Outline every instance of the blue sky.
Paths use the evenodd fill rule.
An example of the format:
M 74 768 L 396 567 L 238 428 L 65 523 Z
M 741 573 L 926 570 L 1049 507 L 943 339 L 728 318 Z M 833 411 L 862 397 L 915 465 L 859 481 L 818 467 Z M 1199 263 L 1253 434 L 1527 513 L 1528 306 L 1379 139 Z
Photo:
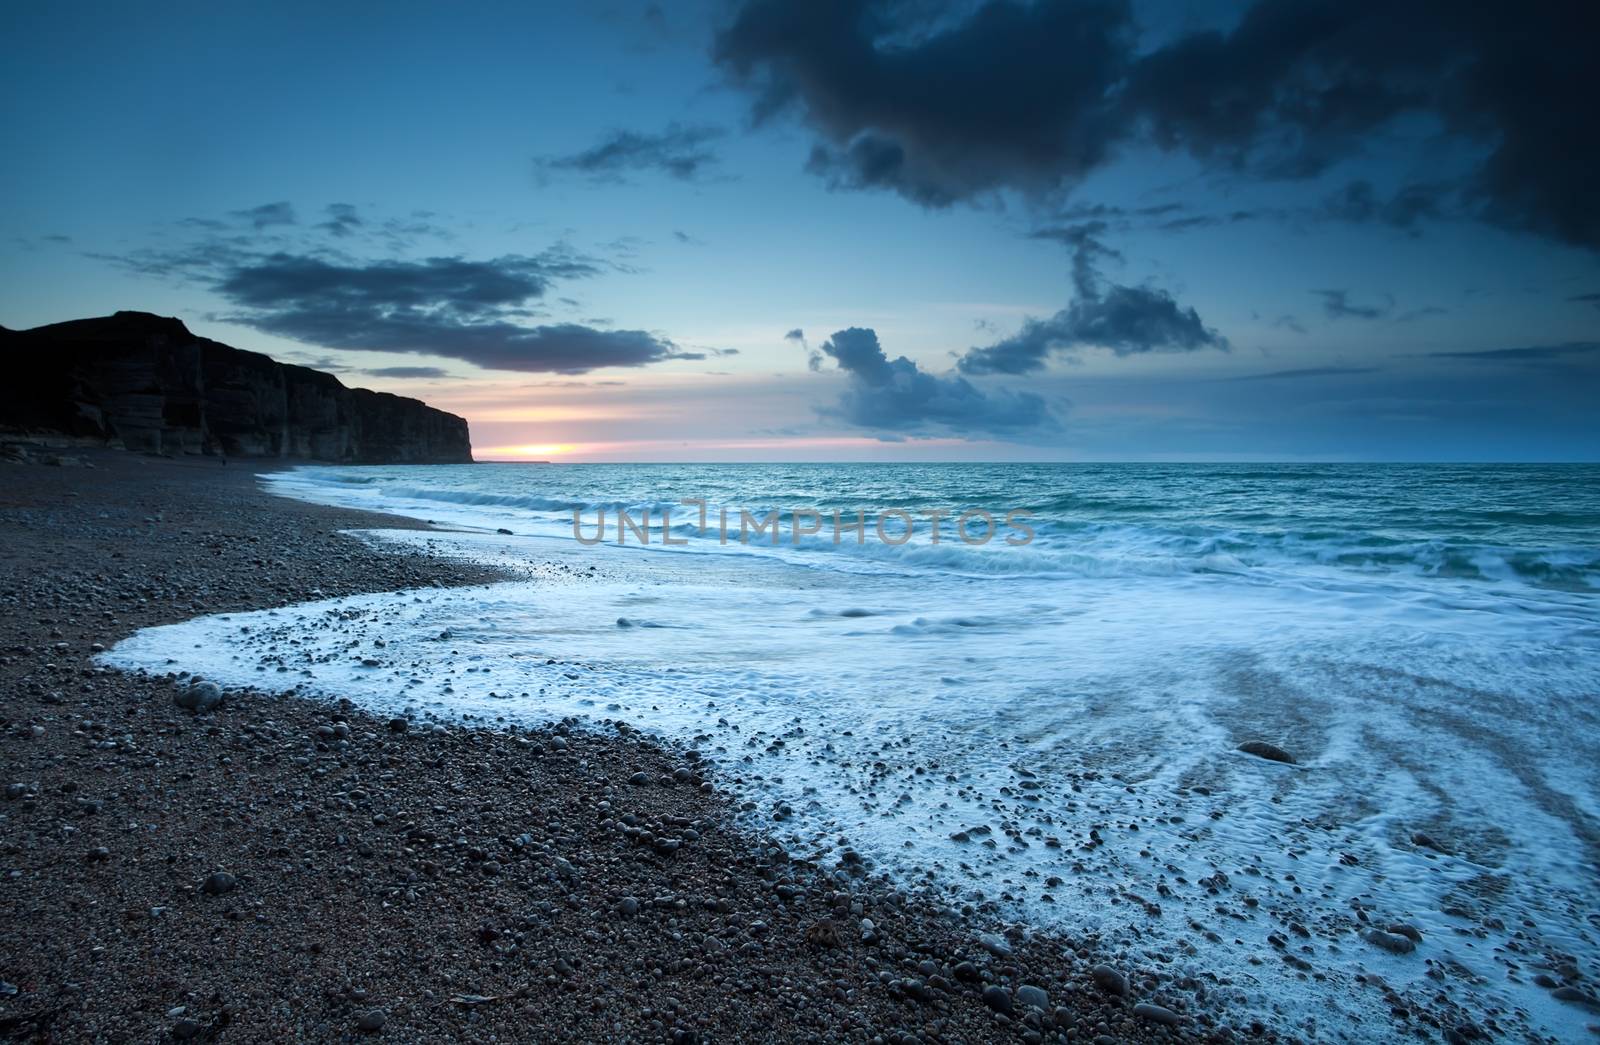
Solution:
M 1545 112 L 1581 121 L 1593 71 L 1565 59 L 1591 16 L 1537 5 L 1505 10 L 1510 26 L 1419 4 L 1406 26 L 1362 5 L 779 2 L 739 4 L 7 5 L 0 18 L 9 47 L 0 111 L 9 157 L 0 170 L 0 323 L 17 329 L 128 308 L 180 316 L 198 333 L 464 413 L 481 456 L 657 460 L 896 459 L 1598 459 L 1600 238 L 1573 186 L 1594 183 L 1594 145 L 1571 144 Z M 1533 48 L 1555 48 L 1532 83 L 1505 78 Z

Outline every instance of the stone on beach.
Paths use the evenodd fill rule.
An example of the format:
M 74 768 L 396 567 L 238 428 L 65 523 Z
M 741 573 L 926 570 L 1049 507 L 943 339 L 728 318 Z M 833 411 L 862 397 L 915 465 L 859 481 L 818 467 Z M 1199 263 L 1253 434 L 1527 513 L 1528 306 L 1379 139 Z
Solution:
M 1177 1026 L 1181 1021 L 1180 1017 L 1174 1012 L 1162 1006 L 1146 1002 L 1141 1002 L 1134 1006 L 1133 1011 L 1134 1015 L 1146 1020 L 1166 1026 Z
M 1410 954 L 1415 948 L 1416 943 L 1406 935 L 1377 929 L 1371 929 L 1363 934 L 1363 938 L 1368 942 L 1382 949 L 1398 955 Z
M 1091 977 L 1096 986 L 1105 993 L 1115 996 L 1122 996 L 1126 994 L 1128 989 L 1127 981 L 1123 974 L 1105 965 L 1094 965 L 1091 970 Z
M 1297 764 L 1295 759 L 1288 753 L 1277 746 L 1261 741 L 1249 741 L 1240 745 L 1237 750 L 1263 759 L 1286 764 Z
M 181 688 L 174 694 L 174 702 L 176 706 L 199 714 L 207 712 L 221 705 L 226 698 L 219 685 L 206 681 L 197 681 Z
M 211 896 L 220 896 L 233 892 L 237 886 L 237 879 L 232 874 L 218 871 L 213 873 L 206 878 L 202 885 L 202 891 Z

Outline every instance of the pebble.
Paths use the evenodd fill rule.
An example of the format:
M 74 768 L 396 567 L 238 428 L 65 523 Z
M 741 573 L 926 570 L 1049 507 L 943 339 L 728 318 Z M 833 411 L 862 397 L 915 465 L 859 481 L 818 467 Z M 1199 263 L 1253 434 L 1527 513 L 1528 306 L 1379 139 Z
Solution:
M 1250 741 L 1240 745 L 1237 750 L 1264 759 L 1287 764 L 1297 764 L 1294 758 L 1281 748 L 1261 741 Z
M 1016 989 L 1016 1001 L 1025 1007 L 1037 1009 L 1043 1012 L 1048 1012 L 1050 1008 L 1048 994 L 1044 989 L 1032 984 L 1023 984 Z
M 1416 943 L 1406 935 L 1376 929 L 1372 929 L 1363 934 L 1363 938 L 1368 942 L 1392 953 L 1402 955 L 1410 953 L 1415 949 Z
M 639 901 L 633 897 L 629 896 L 623 898 L 619 903 L 617 907 L 618 913 L 624 917 L 630 918 L 634 917 L 639 913 L 640 907 Z
M 1162 1006 L 1146 1002 L 1141 1002 L 1134 1006 L 1133 1011 L 1135 1016 L 1166 1026 L 1176 1026 L 1181 1022 L 1179 1015 Z
M 1395 923 L 1388 926 L 1386 932 L 1408 938 L 1414 943 L 1420 944 L 1423 939 L 1421 932 L 1414 926 L 1408 923 Z
M 998 957 L 1008 957 L 1012 955 L 1013 951 L 1009 942 L 1002 935 L 991 933 L 985 933 L 978 937 L 979 944 L 987 952 Z
M 1563 986 L 1553 991 L 1551 996 L 1556 999 L 1600 1011 L 1600 999 L 1574 986 Z
M 357 1029 L 364 1033 L 375 1033 L 382 1030 L 386 1022 L 386 1013 L 380 1009 L 373 1009 L 362 1014 L 357 1023 Z
M 1091 977 L 1096 986 L 1105 993 L 1117 996 L 1123 996 L 1127 993 L 1128 987 L 1126 978 L 1119 972 L 1105 965 L 1095 965 L 1091 970 Z
M 208 895 L 217 896 L 224 895 L 233 891 L 237 886 L 237 879 L 233 875 L 226 872 L 214 872 L 206 878 L 201 889 Z
M 989 984 L 983 988 L 981 996 L 984 1003 L 990 1008 L 998 1012 L 1009 1014 L 1014 1011 L 1011 995 L 1002 987 L 996 984 Z
M 224 701 L 224 695 L 221 689 L 214 683 L 202 681 L 191 684 L 177 691 L 174 696 L 175 706 L 192 711 L 197 714 L 207 712 L 221 705 Z

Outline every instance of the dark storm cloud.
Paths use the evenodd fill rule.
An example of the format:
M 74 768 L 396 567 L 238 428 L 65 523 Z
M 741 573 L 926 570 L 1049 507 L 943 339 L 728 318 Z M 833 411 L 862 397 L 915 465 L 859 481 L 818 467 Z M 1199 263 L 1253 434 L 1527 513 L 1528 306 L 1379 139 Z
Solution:
M 972 349 L 960 359 L 960 370 L 970 374 L 1020 374 L 1042 368 L 1051 352 L 1082 347 L 1104 347 L 1121 356 L 1157 351 L 1190 351 L 1208 347 L 1225 348 L 1228 342 L 1216 331 L 1205 326 L 1195 309 L 1180 306 L 1167 292 L 1158 288 L 1118 286 L 1095 298 L 1081 299 L 1047 319 L 1027 319 L 1020 332 L 986 347 Z
M 297 220 L 293 209 L 290 203 L 282 201 L 262 205 L 252 208 L 230 212 L 231 216 L 249 223 L 255 230 L 259 231 L 271 226 L 294 225 Z
M 1341 289 L 1323 289 L 1310 292 L 1323 298 L 1323 309 L 1328 318 L 1333 320 L 1349 318 L 1371 320 L 1381 318 L 1388 314 L 1393 305 L 1392 301 L 1382 305 L 1362 305 L 1352 303 L 1349 299 L 1349 291 Z
M 1122 255 L 1099 240 L 1107 225 L 1098 221 L 1075 226 L 1049 228 L 1036 231 L 1032 237 L 1060 242 L 1072 251 L 1072 279 L 1077 298 L 1066 308 L 1046 319 L 1028 318 L 1016 334 L 989 345 L 969 350 L 959 361 L 960 370 L 969 374 L 1021 374 L 1043 368 L 1052 353 L 1087 347 L 1106 348 L 1120 356 L 1159 351 L 1188 351 L 1228 347 L 1227 338 L 1205 325 L 1194 308 L 1181 306 L 1167 291 L 1153 287 L 1106 284 L 1097 270 L 1101 259 L 1120 259 Z
M 483 260 L 446 256 L 417 259 L 359 259 L 326 248 L 326 241 L 307 232 L 291 240 L 304 242 L 300 249 L 259 250 L 259 242 L 286 243 L 284 236 L 243 237 L 207 230 L 207 237 L 174 249 L 146 249 L 122 255 L 91 255 L 138 274 L 211 289 L 233 308 L 215 318 L 324 348 L 418 353 L 454 358 L 486 368 L 530 372 L 580 373 L 607 366 L 639 366 L 671 359 L 705 359 L 707 352 L 687 352 L 662 335 L 642 330 L 601 329 L 577 323 L 527 325 L 556 284 L 597 275 L 608 266 L 601 260 L 559 244 L 536 255 L 509 255 Z M 389 222 L 368 222 L 344 204 L 327 208 L 331 221 L 347 229 L 384 229 L 379 239 L 387 238 Z M 428 368 L 400 367 L 380 376 L 433 376 Z M 410 220 L 424 223 L 431 215 L 417 213 Z
M 849 376 L 849 386 L 836 405 L 821 412 L 857 426 L 899 435 L 920 434 L 941 430 L 959 433 L 1010 436 L 1057 426 L 1043 399 L 1027 393 L 984 392 L 957 375 L 939 376 L 921 371 L 914 362 L 903 356 L 890 361 L 871 328 L 851 328 L 837 332 L 820 346 L 820 351 Z
M 539 164 L 546 169 L 574 171 L 596 177 L 614 179 L 629 171 L 660 171 L 680 180 L 691 181 L 703 176 L 719 160 L 710 144 L 725 134 L 720 128 L 700 126 L 682 126 L 675 124 L 658 134 L 617 131 L 593 147 L 569 156 L 542 159 Z
M 1600 146 L 1592 135 L 1572 135 L 1572 127 L 1586 125 L 1600 84 L 1600 67 L 1589 57 L 1599 20 L 1595 6 L 1536 0 L 1511 8 L 1427 0 L 1397 5 L 1370 0 L 1263 0 L 1250 8 L 1230 32 L 1194 32 L 1140 60 L 1123 94 L 1129 112 L 1141 119 L 1155 142 L 1236 170 L 1281 177 L 1313 177 L 1338 162 L 1365 155 L 1378 133 L 1394 129 L 1402 117 L 1426 119 L 1445 140 L 1475 148 L 1477 155 L 1458 183 L 1409 184 L 1386 196 L 1358 183 L 1343 202 L 1346 216 L 1407 227 L 1423 218 L 1461 207 L 1486 220 L 1575 244 L 1600 247 L 1600 215 L 1588 204 L 1586 188 L 1600 165 Z
M 792 104 L 820 136 L 808 165 L 839 188 L 888 188 L 929 207 L 941 207 L 1003 188 L 1043 193 L 1103 163 L 1118 124 L 1108 94 L 1125 74 L 1134 38 L 1126 9 L 1117 2 L 986 3 L 958 24 L 941 21 L 928 5 L 825 0 L 809 3 L 758 0 L 744 5 L 733 22 L 715 41 L 715 57 L 736 81 L 757 93 L 756 118 L 766 119 Z
M 442 308 L 464 315 L 475 315 L 492 308 L 513 306 L 543 295 L 554 279 L 593 275 L 599 270 L 588 260 L 564 255 L 533 257 L 510 255 L 482 262 L 447 256 L 416 261 L 387 260 L 346 264 L 317 257 L 275 253 L 233 268 L 215 285 L 218 292 L 238 306 L 268 309 L 290 306 L 308 310 L 357 315 L 377 310 Z
M 1380 220 L 1405 228 L 1432 216 L 1454 212 L 1589 248 L 1600 247 L 1600 209 L 1590 205 L 1590 188 L 1600 176 L 1600 136 L 1576 131 L 1592 124 L 1592 98 L 1600 96 L 1600 63 L 1592 60 L 1593 41 L 1600 36 L 1600 5 L 1536 0 L 1509 8 L 1431 0 L 1396 5 L 1372 0 L 1259 0 L 1229 30 L 1197 30 L 1141 52 L 1130 4 L 1112 0 L 988 0 L 961 5 L 883 0 L 747 0 L 715 42 L 714 56 L 734 82 L 753 92 L 758 121 L 787 109 L 798 112 L 817 134 L 809 166 L 838 188 L 884 188 L 931 208 L 981 199 L 1009 189 L 1037 199 L 1070 187 L 1125 146 L 1152 144 L 1244 178 L 1311 178 L 1342 162 L 1390 148 L 1411 161 L 1427 139 L 1471 154 L 1453 180 L 1405 185 L 1385 193 L 1366 185 L 1330 202 L 1330 211 L 1355 220 Z
M 606 366 L 638 366 L 673 358 L 704 358 L 701 354 L 680 352 L 670 340 L 640 330 L 602 330 L 571 323 L 528 327 L 517 322 L 556 280 L 592 275 L 598 270 L 591 260 L 558 249 L 535 257 L 511 255 L 482 262 L 447 256 L 416 261 L 335 262 L 318 257 L 273 254 L 229 266 L 216 280 L 212 288 L 241 311 L 226 318 L 272 334 L 331 348 L 425 353 L 459 359 L 490 369 L 579 373 Z

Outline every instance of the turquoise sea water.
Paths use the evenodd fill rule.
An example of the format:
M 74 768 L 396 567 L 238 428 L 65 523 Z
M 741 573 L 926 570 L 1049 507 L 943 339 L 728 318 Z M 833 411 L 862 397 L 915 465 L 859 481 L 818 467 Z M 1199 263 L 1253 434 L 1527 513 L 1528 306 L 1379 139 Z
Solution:
M 507 465 L 416 468 L 302 469 L 278 482 L 304 496 L 417 510 L 466 524 L 535 523 L 541 532 L 568 534 L 576 510 L 592 536 L 599 509 L 626 509 L 634 521 L 650 512 L 658 527 L 663 507 L 673 512 L 678 536 L 697 537 L 698 509 L 678 503 L 693 498 L 732 509 L 735 530 L 740 508 L 762 518 L 771 510 L 819 510 L 826 522 L 820 534 L 801 541 L 806 550 L 940 567 L 940 557 L 916 551 L 932 538 L 928 512 L 942 509 L 948 545 L 954 514 L 982 508 L 1001 518 L 1011 509 L 1027 510 L 1038 538 L 1002 563 L 986 554 L 949 549 L 948 568 L 1019 573 L 1172 570 L 1293 573 L 1300 566 L 1413 576 L 1425 591 L 1427 578 L 1516 583 L 1585 592 L 1600 584 L 1600 465 L 882 465 Z M 848 524 L 863 509 L 870 524 L 890 508 L 910 512 L 914 529 L 905 551 L 851 552 L 854 534 L 832 541 L 832 511 Z M 902 516 L 884 520 L 890 538 L 905 534 Z M 974 518 L 968 532 L 979 537 L 983 529 Z M 792 528 L 785 522 L 781 539 L 788 546 Z
M 107 655 L 123 667 L 195 671 L 227 683 L 354 699 L 378 711 L 496 724 L 578 715 L 601 729 L 620 719 L 700 749 L 760 827 L 827 863 L 848 846 L 884 874 L 1002 917 L 1096 934 L 1126 960 L 1311 1038 L 1383 1039 L 1393 1026 L 1374 976 L 1429 1010 L 1536 1037 L 1573 1038 L 1591 1017 L 1533 982 L 1569 964 L 1600 968 L 1600 467 L 1588 466 L 1107 465 L 485 466 L 304 468 L 264 478 L 283 495 L 431 519 L 460 533 L 390 532 L 379 538 L 508 565 L 521 579 L 469 589 L 363 596 L 262 613 L 209 618 L 140 633 Z M 1422 932 L 1416 953 L 1394 956 L 1362 938 L 1369 928 L 1403 922 Z M 740 511 L 781 511 L 780 540 L 738 541 Z M 992 513 L 999 532 L 985 544 L 962 542 L 954 519 L 972 508 Z M 1269 763 L 1236 750 L 1251 739 L 1287 748 L 1298 765 Z M 865 514 L 865 538 L 832 535 L 832 512 Z M 821 529 L 793 543 L 793 521 L 821 514 Z M 650 531 L 615 540 L 618 510 Z M 605 543 L 579 542 L 594 535 L 601 510 L 609 514 Z M 1026 511 L 1027 543 L 1005 517 Z M 661 511 L 670 510 L 672 545 L 662 544 Z M 927 518 L 944 514 L 938 544 Z

